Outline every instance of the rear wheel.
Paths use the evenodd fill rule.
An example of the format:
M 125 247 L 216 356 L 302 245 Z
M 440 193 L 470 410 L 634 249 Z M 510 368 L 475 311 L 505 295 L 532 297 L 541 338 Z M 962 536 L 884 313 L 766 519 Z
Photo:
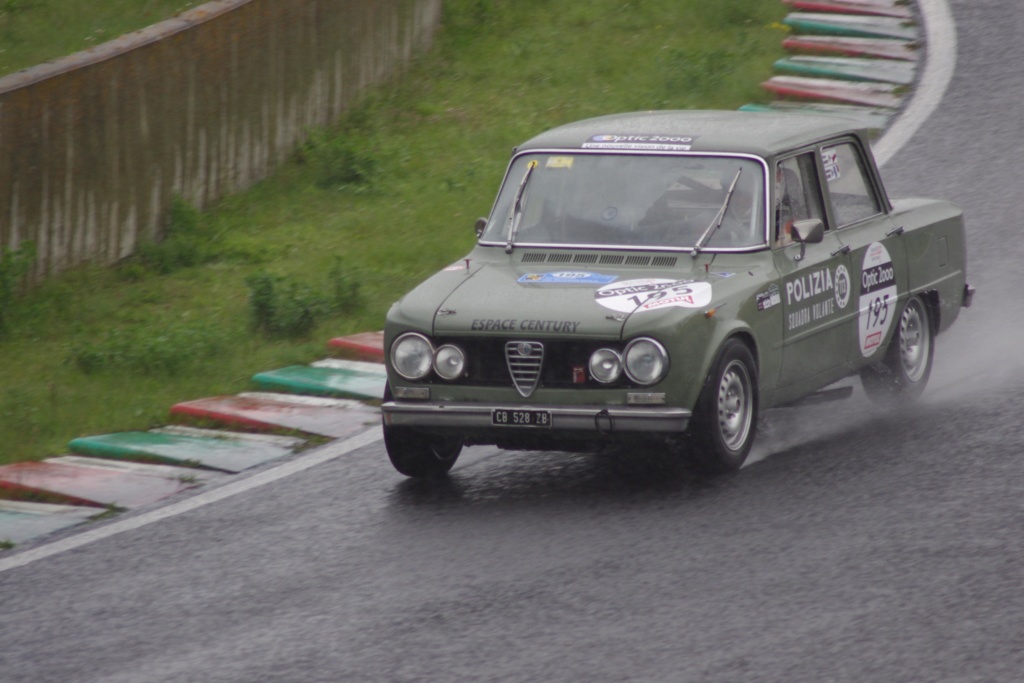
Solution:
M 383 434 L 385 447 L 392 464 L 397 471 L 406 476 L 416 478 L 440 477 L 446 475 L 454 465 L 460 454 L 463 446 L 461 437 L 446 437 L 426 434 L 411 428 L 390 426 L 383 422 Z M 390 387 L 385 387 L 384 401 L 391 401 Z
M 906 302 L 898 321 L 898 325 L 885 356 L 881 362 L 862 370 L 861 377 L 866 394 L 874 401 L 885 404 L 893 404 L 912 401 L 919 397 L 924 390 L 930 376 L 934 352 L 933 333 L 928 307 L 920 297 L 913 297 Z
M 706 380 L 695 409 L 690 432 L 695 447 L 692 456 L 701 468 L 713 472 L 725 472 L 738 470 L 748 456 L 756 431 L 758 404 L 756 363 L 748 346 L 738 339 L 730 339 L 725 343 Z

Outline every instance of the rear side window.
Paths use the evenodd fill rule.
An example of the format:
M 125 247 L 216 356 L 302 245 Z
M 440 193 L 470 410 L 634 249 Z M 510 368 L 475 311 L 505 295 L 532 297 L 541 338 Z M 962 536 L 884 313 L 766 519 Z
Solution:
M 832 213 L 838 227 L 852 224 L 881 213 L 880 205 L 869 181 L 863 160 L 857 148 L 852 143 L 842 143 L 821 148 L 821 155 Z

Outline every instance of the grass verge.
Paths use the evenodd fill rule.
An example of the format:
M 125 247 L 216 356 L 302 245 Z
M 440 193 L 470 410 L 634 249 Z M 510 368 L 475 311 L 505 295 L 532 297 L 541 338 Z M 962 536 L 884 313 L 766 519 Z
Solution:
M 776 23 L 786 12 L 777 0 L 445 0 L 444 25 L 430 54 L 418 61 L 400 81 L 372 91 L 333 130 L 317 132 L 274 177 L 202 214 L 179 203 L 168 216 L 168 237 L 115 268 L 81 268 L 15 297 L 5 314 L 6 332 L 0 342 L 0 463 L 60 455 L 71 438 L 167 424 L 169 407 L 176 402 L 251 389 L 249 379 L 255 373 L 322 357 L 329 337 L 381 328 L 387 306 L 424 277 L 461 257 L 472 246 L 474 218 L 488 213 L 510 151 L 515 144 L 551 126 L 592 115 L 656 108 L 729 108 L 765 99 L 757 84 L 769 76 L 783 36 Z
M 124 34 L 143 28 L 202 4 L 202 0 L 0 0 L 0 76 L 85 50 Z

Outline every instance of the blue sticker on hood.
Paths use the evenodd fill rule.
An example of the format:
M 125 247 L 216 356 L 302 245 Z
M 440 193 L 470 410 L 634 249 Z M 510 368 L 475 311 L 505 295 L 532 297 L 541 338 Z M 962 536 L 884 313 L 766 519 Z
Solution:
M 618 276 L 579 271 L 560 271 L 545 273 L 534 273 L 523 275 L 518 279 L 518 283 L 539 284 L 607 284 L 616 280 Z

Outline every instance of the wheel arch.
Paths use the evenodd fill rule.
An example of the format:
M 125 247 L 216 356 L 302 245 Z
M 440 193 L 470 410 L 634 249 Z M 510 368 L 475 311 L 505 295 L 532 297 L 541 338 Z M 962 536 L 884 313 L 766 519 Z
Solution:
M 705 374 L 709 371 L 729 340 L 736 339 L 745 344 L 751 352 L 755 362 L 755 370 L 760 371 L 762 361 L 756 336 L 753 330 L 739 321 L 733 321 L 730 325 L 722 327 L 712 339 L 713 343 L 709 344 L 709 351 L 704 363 Z
M 737 320 L 733 320 L 729 324 L 720 327 L 709 341 L 706 353 L 700 367 L 700 378 L 693 396 L 691 406 L 695 405 L 699 394 L 699 390 L 704 387 L 717 360 L 730 340 L 738 340 L 746 346 L 752 355 L 755 365 L 753 369 L 759 379 L 756 383 L 760 392 L 762 359 L 756 336 L 752 329 Z
M 760 351 L 756 339 L 750 329 L 741 329 L 735 331 L 723 340 L 722 346 L 730 339 L 738 339 L 747 345 L 755 361 L 755 370 L 759 372 L 761 365 Z

